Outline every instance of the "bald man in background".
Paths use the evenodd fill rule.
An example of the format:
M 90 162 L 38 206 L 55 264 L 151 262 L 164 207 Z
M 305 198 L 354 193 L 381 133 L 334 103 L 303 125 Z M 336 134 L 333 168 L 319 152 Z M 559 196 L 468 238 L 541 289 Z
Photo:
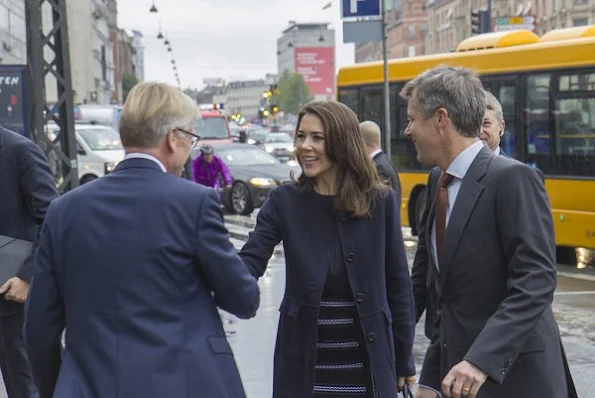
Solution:
M 397 171 L 395 167 L 387 155 L 381 150 L 381 131 L 379 125 L 372 121 L 363 121 L 360 125 L 364 140 L 370 156 L 374 162 L 381 180 L 394 190 L 400 203 L 401 201 L 401 186 Z

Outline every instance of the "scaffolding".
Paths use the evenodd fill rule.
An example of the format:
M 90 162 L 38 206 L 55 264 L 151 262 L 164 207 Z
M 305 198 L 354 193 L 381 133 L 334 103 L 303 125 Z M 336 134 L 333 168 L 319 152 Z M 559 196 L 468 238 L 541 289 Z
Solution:
M 72 88 L 68 34 L 66 13 L 66 0 L 25 0 L 25 9 L 27 32 L 27 54 L 29 105 L 29 129 L 32 139 L 45 151 L 56 180 L 59 192 L 63 193 L 78 186 L 77 147 L 74 126 L 74 101 Z M 54 80 L 57 85 L 57 100 L 55 104 L 48 104 L 46 100 L 46 84 L 53 84 Z M 48 123 L 55 123 L 59 135 L 50 135 L 47 127 Z

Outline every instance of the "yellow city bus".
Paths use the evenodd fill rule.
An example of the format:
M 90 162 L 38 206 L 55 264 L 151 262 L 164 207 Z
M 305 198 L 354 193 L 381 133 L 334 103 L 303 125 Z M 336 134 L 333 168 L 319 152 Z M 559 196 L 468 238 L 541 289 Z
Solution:
M 428 169 L 418 163 L 412 142 L 403 133 L 407 123 L 407 103 L 397 95 L 405 83 L 428 68 L 443 64 L 472 68 L 480 74 L 485 88 L 497 96 L 502 104 L 506 123 L 506 130 L 501 143 L 502 150 L 508 155 L 542 170 L 546 176 L 546 186 L 551 203 L 555 223 L 556 241 L 558 246 L 595 248 L 595 26 L 554 30 L 540 37 L 529 31 L 514 31 L 490 33 L 469 38 L 460 43 L 455 52 L 399 59 L 389 60 L 391 136 L 390 143 L 392 159 L 399 171 L 403 190 L 402 213 L 403 225 L 411 227 L 414 234 L 418 231 L 425 200 L 424 195 Z M 338 99 L 356 112 L 361 120 L 373 120 L 383 126 L 383 62 L 374 62 L 340 68 L 337 79 Z

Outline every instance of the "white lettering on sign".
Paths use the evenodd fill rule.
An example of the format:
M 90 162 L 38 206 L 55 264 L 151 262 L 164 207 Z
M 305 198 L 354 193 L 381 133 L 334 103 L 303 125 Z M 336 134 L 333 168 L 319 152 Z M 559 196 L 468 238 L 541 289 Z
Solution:
M 17 76 L 0 76 L 0 85 L 17 85 L 19 84 L 20 78 Z
M 358 3 L 361 2 L 366 1 L 364 0 L 350 0 L 350 13 L 353 14 L 357 13 Z

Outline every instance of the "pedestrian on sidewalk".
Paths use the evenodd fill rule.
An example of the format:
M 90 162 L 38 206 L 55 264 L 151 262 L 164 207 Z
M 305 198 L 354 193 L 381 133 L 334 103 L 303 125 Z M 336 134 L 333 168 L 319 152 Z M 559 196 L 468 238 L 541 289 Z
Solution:
M 487 107 L 487 98 L 480 79 L 473 71 L 461 67 L 439 66 L 422 73 L 404 86 L 400 96 L 408 100 L 408 125 L 404 133 L 414 141 L 420 164 L 439 166 L 430 173 L 422 228 L 412 272 L 419 317 L 424 310 L 429 319 L 425 329 L 431 340 L 421 372 L 418 398 L 435 397 L 435 390 L 442 391 L 446 397 L 491 398 L 518 397 L 563 398 L 576 396 L 551 305 L 556 286 L 555 243 L 552 213 L 543 181 L 533 168 L 513 159 L 493 153 L 498 148 L 485 146 L 480 137 Z
M 143 398 L 194 398 L 198 397 L 245 398 L 244 388 L 218 313 L 217 306 L 243 319 L 254 317 L 259 304 L 258 283 L 245 266 L 229 239 L 215 193 L 211 190 L 180 177 L 182 169 L 198 139 L 193 128 L 197 110 L 194 101 L 173 86 L 149 82 L 136 85 L 129 94 L 122 111 L 119 130 L 126 153 L 125 159 L 107 176 L 70 192 L 51 203 L 42 232 L 25 317 L 25 337 L 34 377 L 42 398 L 118 397 Z M 65 350 L 61 352 L 61 335 L 65 328 Z
M 260 278 L 265 272 L 275 246 L 283 240 L 286 263 L 286 288 L 281 306 L 274 362 L 273 396 L 282 398 L 343 397 L 347 395 L 354 397 L 395 398 L 407 378 L 415 375 L 412 351 L 415 320 L 411 284 L 400 224 L 399 203 L 394 192 L 380 182 L 372 160 L 367 151 L 357 117 L 347 106 L 337 102 L 314 102 L 305 106 L 299 114 L 295 145 L 298 161 L 304 171 L 294 184 L 283 185 L 273 190 L 258 214 L 255 228 L 239 254 L 256 277 Z
M 0 235 L 4 239 L 17 239 L 35 243 L 37 241 L 38 231 L 42 224 L 51 201 L 58 196 L 53 176 L 46 157 L 40 148 L 30 139 L 0 126 Z M 8 398 L 34 398 L 39 396 L 34 383 L 26 353 L 23 335 L 24 303 L 29 293 L 29 285 L 33 270 L 34 250 L 25 258 L 16 275 L 5 281 L 1 281 L 0 292 L 3 296 L 0 300 L 0 367 Z M 0 266 L 2 266 L 3 254 L 0 250 Z

